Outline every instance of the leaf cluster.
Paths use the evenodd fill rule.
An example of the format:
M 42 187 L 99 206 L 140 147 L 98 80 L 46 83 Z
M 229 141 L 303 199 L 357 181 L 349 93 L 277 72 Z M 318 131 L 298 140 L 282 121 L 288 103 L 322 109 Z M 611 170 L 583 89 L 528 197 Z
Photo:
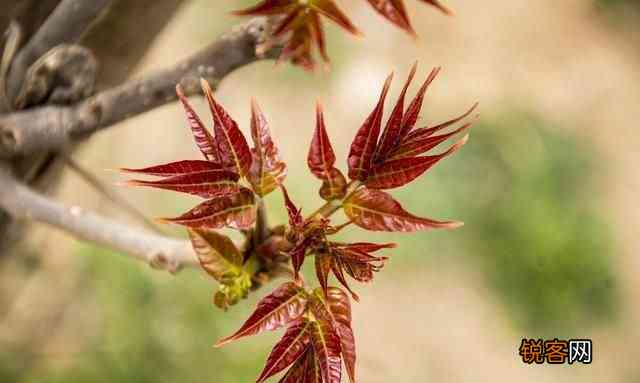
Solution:
M 251 148 L 236 123 L 215 99 L 206 81 L 201 84 L 213 118 L 213 130 L 208 130 L 178 87 L 177 92 L 184 108 L 191 131 L 204 160 L 186 160 L 144 168 L 122 170 L 161 178 L 157 180 L 131 180 L 130 185 L 152 187 L 197 195 L 206 200 L 180 216 L 162 220 L 187 227 L 195 251 L 204 270 L 221 284 L 213 303 L 225 309 L 243 299 L 261 278 L 290 262 L 292 279 L 261 300 L 253 314 L 235 334 L 222 340 L 219 345 L 264 331 L 287 327 L 284 337 L 273 349 L 258 383 L 290 367 L 280 382 L 340 382 L 343 361 L 351 381 L 355 381 L 355 343 L 352 331 L 349 296 L 339 288 L 330 286 L 330 274 L 358 301 L 358 296 L 348 285 L 347 276 L 359 282 L 370 282 L 388 258 L 376 253 L 396 247 L 393 243 L 380 244 L 364 242 L 342 243 L 331 237 L 352 223 L 368 231 L 405 232 L 458 227 L 462 223 L 420 217 L 408 212 L 386 191 L 409 184 L 441 160 L 457 151 L 467 140 L 467 135 L 439 153 L 426 154 L 448 139 L 468 129 L 472 122 L 463 123 L 459 128 L 442 132 L 467 118 L 475 110 L 476 104 L 460 116 L 437 125 L 416 128 L 425 93 L 439 71 L 438 67 L 432 71 L 405 108 L 405 96 L 418 68 L 415 64 L 386 122 L 383 127 L 384 105 L 393 75 L 389 76 L 383 86 L 378 102 L 357 131 L 347 157 L 347 177 L 336 165 L 336 157 L 329 139 L 321 105 L 317 104 L 315 129 L 307 157 L 308 170 L 320 181 L 319 196 L 326 202 L 306 218 L 289 196 L 283 183 L 286 176 L 286 167 L 272 138 L 266 119 L 254 100 L 251 109 Z M 261 229 L 262 198 L 277 189 L 282 191 L 288 216 L 288 225 Z M 299 274 L 306 257 L 314 257 L 319 287 L 308 291 Z M 224 227 L 241 230 L 248 238 L 244 247 L 238 247 L 226 236 L 214 231 Z M 331 215 L 342 208 L 349 221 L 338 225 L 331 224 Z
M 327 18 L 348 32 L 355 35 L 361 34 L 358 29 L 336 3 L 335 0 L 261 0 L 254 6 L 233 12 L 237 15 L 281 15 L 279 21 L 271 34 L 272 42 L 280 42 L 284 47 L 280 56 L 280 60 L 287 60 L 306 69 L 311 70 L 317 65 L 314 56 L 314 50 L 317 50 L 323 61 L 328 64 L 329 60 L 326 48 L 326 42 L 322 17 Z M 390 22 L 413 36 L 416 36 L 403 0 L 365 0 L 372 8 Z M 446 14 L 454 13 L 438 0 L 419 0 L 434 7 Z

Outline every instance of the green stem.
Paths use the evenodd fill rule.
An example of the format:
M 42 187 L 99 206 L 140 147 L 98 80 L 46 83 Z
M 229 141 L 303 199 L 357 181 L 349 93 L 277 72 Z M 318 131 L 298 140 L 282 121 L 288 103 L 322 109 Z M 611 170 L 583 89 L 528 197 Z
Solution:
M 253 236 L 254 248 L 256 248 L 261 244 L 268 238 L 269 234 L 269 230 L 267 213 L 265 204 L 263 199 L 257 196 L 257 203 L 256 222 Z
M 308 217 L 310 218 L 315 217 L 319 215 L 325 218 L 327 218 L 337 211 L 342 207 L 344 202 L 353 195 L 362 184 L 360 181 L 355 181 L 355 180 L 348 183 L 346 193 L 344 198 L 335 200 L 328 201 Z

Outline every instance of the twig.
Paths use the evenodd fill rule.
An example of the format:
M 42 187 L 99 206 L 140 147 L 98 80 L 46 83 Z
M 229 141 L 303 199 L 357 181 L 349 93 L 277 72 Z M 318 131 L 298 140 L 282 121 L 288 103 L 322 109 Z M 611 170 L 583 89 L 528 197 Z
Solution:
M 146 112 L 176 99 L 175 85 L 180 82 L 186 95 L 200 94 L 199 78 L 203 77 L 216 86 L 227 74 L 240 67 L 260 59 L 273 58 L 277 55 L 277 46 L 259 56 L 256 49 L 262 44 L 269 33 L 271 22 L 269 18 L 256 18 L 224 35 L 215 42 L 199 52 L 169 68 L 99 93 L 81 103 L 71 106 L 45 106 L 0 116 L 0 158 L 7 158 L 44 151 L 59 150 L 71 143 L 132 116 Z
M 121 208 L 129 214 L 130 216 L 138 221 L 148 229 L 158 234 L 162 234 L 162 231 L 138 209 L 117 193 L 106 186 L 96 177 L 77 163 L 72 158 L 67 155 L 61 155 L 66 165 L 95 190 L 115 205 Z
M 33 191 L 13 177 L 7 169 L 0 168 L 0 207 L 6 211 L 15 218 L 30 219 L 50 225 L 65 231 L 80 239 L 92 242 L 124 253 L 136 259 L 147 262 L 153 267 L 175 272 L 186 266 L 198 266 L 198 261 L 189 242 L 170 238 L 146 232 L 114 221 L 84 210 L 78 206 L 67 207 Z
M 52 48 L 60 44 L 77 42 L 93 21 L 97 19 L 98 15 L 111 4 L 114 0 L 62 0 L 26 45 L 20 50 L 12 64 L 7 81 L 7 93 L 10 100 L 14 100 L 20 89 L 23 79 L 30 65 Z

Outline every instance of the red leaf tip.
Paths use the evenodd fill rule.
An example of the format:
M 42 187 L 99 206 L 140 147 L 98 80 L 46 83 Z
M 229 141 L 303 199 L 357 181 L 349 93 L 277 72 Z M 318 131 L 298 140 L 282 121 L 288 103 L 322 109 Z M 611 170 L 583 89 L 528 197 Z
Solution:
M 201 87 L 205 93 L 213 93 L 211 86 L 207 80 L 201 77 L 200 80 Z
M 185 98 L 184 92 L 182 87 L 180 83 L 178 83 L 175 88 L 176 94 L 177 94 L 179 98 Z

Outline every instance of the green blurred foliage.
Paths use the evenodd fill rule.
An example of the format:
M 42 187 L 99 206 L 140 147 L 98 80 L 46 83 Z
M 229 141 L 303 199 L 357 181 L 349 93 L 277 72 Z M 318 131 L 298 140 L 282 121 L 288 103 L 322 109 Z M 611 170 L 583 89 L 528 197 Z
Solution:
M 472 128 L 470 142 L 455 158 L 443 162 L 402 198 L 406 207 L 424 206 L 425 195 L 415 194 L 416 190 L 432 190 L 436 188 L 442 192 L 429 194 L 427 198 L 437 218 L 454 217 L 465 222 L 464 229 L 450 233 L 440 245 L 458 249 L 461 254 L 480 266 L 488 281 L 510 309 L 518 327 L 558 337 L 558 331 L 578 336 L 583 327 L 614 319 L 616 309 L 616 275 L 613 265 L 614 248 L 610 231 L 601 211 L 597 211 L 595 206 L 602 206 L 596 189 L 601 163 L 596 151 L 559 127 L 525 114 L 513 114 L 501 118 L 487 119 Z M 429 248 L 425 242 L 438 240 L 431 235 L 418 237 L 412 247 L 418 249 Z M 452 252 L 438 246 L 439 251 Z
M 595 0 L 596 5 L 606 7 L 636 7 L 636 8 L 640 7 L 640 3 L 636 0 Z
M 259 371 L 264 358 L 263 352 L 251 352 L 250 347 L 267 347 L 258 339 L 250 344 L 241 342 L 224 350 L 212 349 L 212 344 L 224 334 L 230 333 L 247 315 L 256 302 L 248 300 L 237 309 L 224 315 L 211 304 L 211 296 L 216 283 L 198 271 L 186 271 L 175 277 L 159 273 L 111 252 L 91 247 L 83 247 L 78 254 L 83 263 L 76 272 L 79 277 L 86 281 L 80 297 L 73 298 L 87 303 L 86 316 L 74 318 L 72 324 L 96 323 L 82 350 L 60 355 L 38 354 L 41 350 L 27 350 L 23 353 L 0 354 L 0 382 L 64 383 L 71 382 L 134 382 L 138 383 L 199 382 L 213 380 L 225 382 L 251 381 Z M 56 366 L 58 358 L 63 368 Z

